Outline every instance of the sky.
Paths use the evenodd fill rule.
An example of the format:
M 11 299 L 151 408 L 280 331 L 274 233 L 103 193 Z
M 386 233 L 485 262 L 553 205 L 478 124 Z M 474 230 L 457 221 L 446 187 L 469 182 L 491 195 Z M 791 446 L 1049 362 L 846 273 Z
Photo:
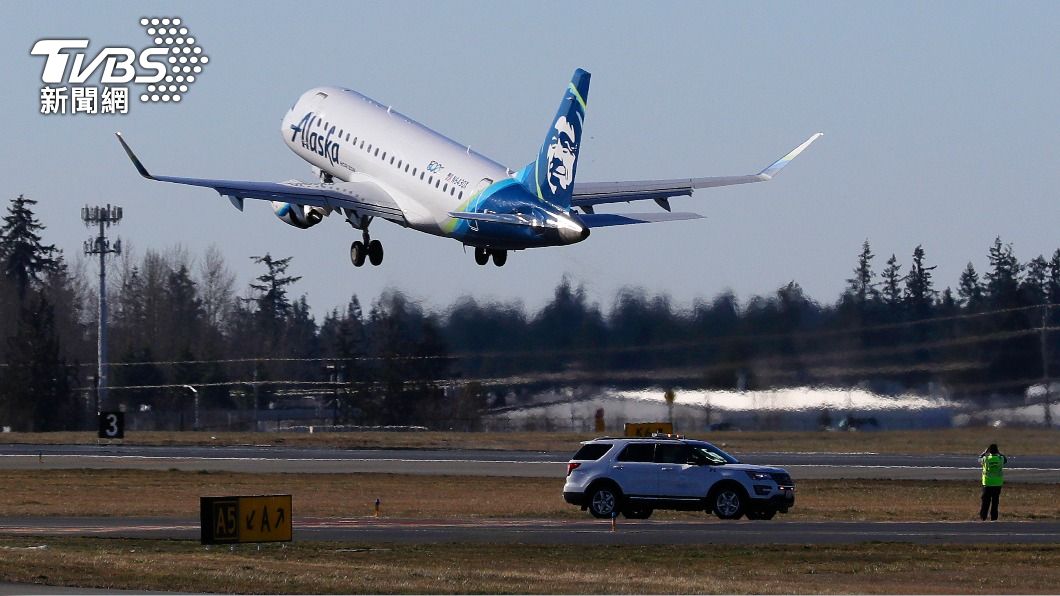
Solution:
M 998 236 L 1024 261 L 1060 248 L 1060 127 L 1056 118 L 1060 99 L 1060 2 L 920 2 L 391 2 L 121 2 L 89 3 L 5 2 L 0 5 L 0 108 L 6 133 L 0 148 L 1 199 L 24 194 L 36 200 L 46 239 L 75 259 L 90 234 L 80 220 L 80 206 L 110 203 L 124 207 L 124 219 L 114 232 L 139 255 L 180 245 L 195 257 L 213 243 L 222 250 L 242 289 L 260 270 L 251 255 L 293 256 L 290 273 L 302 276 L 292 293 L 305 295 L 317 316 L 357 296 L 366 305 L 387 289 L 398 289 L 431 308 L 443 308 L 460 297 L 521 302 L 530 310 L 542 306 L 565 274 L 606 310 L 619 289 L 632 286 L 670 295 L 679 307 L 730 289 L 740 298 L 768 294 L 795 279 L 811 298 L 832 303 L 850 277 L 863 241 L 871 241 L 877 272 L 893 252 L 905 266 L 915 246 L 923 244 L 938 287 L 954 286 L 969 259 L 982 273 L 988 248 Z M 703 220 L 599 229 L 580 245 L 512 252 L 505 267 L 479 267 L 459 243 L 378 221 L 371 230 L 387 251 L 382 267 L 352 267 L 348 245 L 361 235 L 336 216 L 304 231 L 278 221 L 265 202 L 249 202 L 242 214 L 211 190 L 146 181 L 137 175 L 112 135 L 120 129 L 152 173 L 249 180 L 312 179 L 307 165 L 286 148 L 279 135 L 280 120 L 297 97 L 309 87 L 331 84 L 353 88 L 516 170 L 534 158 L 573 71 L 580 67 L 593 73 L 577 181 L 609 181 L 755 173 L 817 131 L 826 134 L 769 183 L 697 191 L 691 198 L 672 199 L 674 210 L 701 212 Z M 211 60 L 179 104 L 132 103 L 126 116 L 40 115 L 43 60 L 29 51 L 41 38 L 89 38 L 89 57 L 104 46 L 148 47 L 140 17 L 180 17 Z M 650 201 L 634 210 L 657 209 Z

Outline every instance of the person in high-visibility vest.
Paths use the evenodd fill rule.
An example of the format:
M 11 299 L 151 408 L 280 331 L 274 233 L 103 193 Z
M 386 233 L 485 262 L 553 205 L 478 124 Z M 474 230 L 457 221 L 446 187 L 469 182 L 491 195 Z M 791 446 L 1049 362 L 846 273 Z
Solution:
M 999 452 L 997 444 L 991 444 L 979 457 L 979 461 L 982 467 L 982 487 L 980 517 L 985 522 L 989 511 L 991 520 L 997 521 L 998 517 L 999 499 L 1003 483 L 1003 472 L 1004 466 L 1007 462 L 1007 458 Z

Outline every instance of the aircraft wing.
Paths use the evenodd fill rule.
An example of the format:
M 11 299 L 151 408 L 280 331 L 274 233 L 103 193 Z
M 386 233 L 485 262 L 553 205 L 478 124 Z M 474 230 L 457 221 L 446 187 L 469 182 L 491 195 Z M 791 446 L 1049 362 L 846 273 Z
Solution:
M 590 213 L 593 206 L 599 204 L 645 200 L 653 200 L 669 212 L 668 198 L 678 196 L 690 196 L 694 189 L 751 183 L 771 180 L 778 172 L 824 133 L 816 133 L 794 149 L 757 174 L 735 176 L 688 178 L 661 180 L 648 180 L 617 182 L 601 182 L 575 183 L 572 201 L 572 205 L 585 208 Z
M 160 176 L 151 175 L 133 152 L 120 133 L 115 134 L 141 176 L 153 180 L 211 188 L 230 200 L 238 209 L 242 210 L 243 199 L 252 199 L 283 202 L 322 207 L 353 209 L 365 215 L 376 216 L 403 224 L 406 220 L 401 208 L 387 192 L 378 186 L 369 182 L 308 183 L 293 180 L 281 183 Z

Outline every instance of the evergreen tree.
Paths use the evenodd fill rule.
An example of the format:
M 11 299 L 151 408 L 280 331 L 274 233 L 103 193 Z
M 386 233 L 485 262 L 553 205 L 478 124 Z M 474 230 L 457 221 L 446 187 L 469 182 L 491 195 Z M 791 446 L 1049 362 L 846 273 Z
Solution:
M 274 333 L 279 331 L 281 323 L 291 311 L 291 304 L 287 297 L 287 289 L 294 283 L 300 280 L 302 276 L 289 276 L 285 275 L 292 257 L 274 260 L 268 252 L 265 256 L 250 257 L 255 263 L 264 264 L 267 272 L 256 278 L 258 283 L 251 283 L 250 287 L 258 292 L 258 296 L 248 300 L 255 303 L 258 320 Z
M 959 278 L 959 283 L 957 293 L 961 304 L 969 310 L 974 312 L 979 310 L 983 304 L 984 300 L 984 290 L 973 264 L 969 262 Z
M 1026 273 L 1020 285 L 1024 296 L 1031 304 L 1044 304 L 1048 302 L 1048 298 L 1049 264 L 1043 256 L 1038 256 L 1027 263 L 1026 269 Z
M 1002 244 L 1000 238 L 996 238 L 990 250 L 988 256 L 991 269 L 986 274 L 986 285 L 987 297 L 992 307 L 998 309 L 1013 308 L 1021 305 L 1020 294 L 1020 278 L 1023 268 L 1013 253 L 1012 244 Z
M 1047 300 L 1050 304 L 1056 305 L 1060 305 L 1060 249 L 1057 249 L 1053 254 L 1049 262 L 1046 290 Z
M 881 293 L 883 304 L 888 307 L 889 312 L 896 313 L 901 304 L 902 298 L 901 283 L 903 279 L 901 272 L 901 267 L 898 263 L 896 256 L 894 254 L 888 259 L 886 266 L 881 275 L 882 279 L 882 289 Z
M 70 371 L 61 355 L 60 343 L 55 324 L 54 308 L 43 293 L 33 292 L 26 300 L 22 309 L 17 332 L 8 340 L 7 367 L 3 369 L 0 397 L 6 404 L 6 423 L 16 430 L 33 432 L 62 430 L 76 427 L 79 422 L 76 400 L 70 389 Z
M 937 293 L 932 287 L 931 272 L 936 266 L 924 267 L 925 252 L 920 244 L 913 251 L 912 265 L 909 272 L 905 279 L 905 293 L 904 298 L 907 309 L 914 319 L 922 319 L 930 317 Z
M 858 258 L 858 263 L 853 272 L 854 277 L 847 279 L 847 294 L 851 296 L 856 304 L 862 306 L 878 297 L 878 292 L 874 286 L 873 281 L 876 275 L 872 270 L 871 261 L 874 257 L 872 253 L 869 241 L 866 239 L 863 244 L 861 253 Z
M 0 229 L 0 260 L 2 260 L 4 274 L 15 282 L 19 297 L 24 298 L 30 285 L 41 281 L 43 274 L 54 271 L 58 268 L 61 257 L 55 246 L 42 244 L 40 233 L 45 228 L 36 219 L 31 207 L 38 202 L 20 195 L 8 206 L 8 214 L 3 218 L 4 224 Z

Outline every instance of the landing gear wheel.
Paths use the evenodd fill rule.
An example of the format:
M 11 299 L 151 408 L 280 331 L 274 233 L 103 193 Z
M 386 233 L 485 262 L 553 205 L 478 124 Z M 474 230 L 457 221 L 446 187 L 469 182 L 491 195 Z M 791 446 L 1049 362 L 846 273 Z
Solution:
M 367 256 L 368 251 L 363 243 L 359 241 L 354 241 L 351 246 L 350 253 L 351 262 L 352 262 L 354 266 L 359 267 L 363 266 Z
M 478 265 L 483 266 L 489 262 L 490 254 L 488 250 L 480 247 L 476 247 L 474 255 L 475 261 Z
M 645 507 L 628 507 L 621 512 L 628 519 L 647 519 L 653 514 L 653 509 Z
M 732 520 L 739 519 L 744 513 L 746 499 L 743 493 L 738 489 L 731 487 L 724 487 L 715 494 L 712 503 L 712 507 L 716 516 L 721 519 Z
M 615 514 L 619 506 L 620 498 L 619 494 L 616 489 L 610 486 L 602 486 L 595 489 L 590 493 L 588 510 L 594 517 L 604 519 L 612 518 Z
M 506 262 L 507 258 L 507 251 L 503 250 L 495 250 L 491 252 L 495 266 L 499 267 L 503 266 Z
M 769 520 L 773 518 L 776 514 L 776 510 L 768 509 L 770 510 L 751 510 L 746 513 L 747 518 L 751 520 Z
M 379 266 L 383 260 L 383 248 L 379 240 L 373 240 L 368 243 L 367 250 L 368 259 L 373 266 Z

